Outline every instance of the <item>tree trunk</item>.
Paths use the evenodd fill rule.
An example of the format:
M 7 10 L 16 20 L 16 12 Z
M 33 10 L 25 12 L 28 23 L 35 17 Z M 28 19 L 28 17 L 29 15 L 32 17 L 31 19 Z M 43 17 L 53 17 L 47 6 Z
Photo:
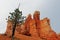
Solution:
M 16 27 L 16 22 L 13 26 L 12 31 L 12 40 L 14 40 L 14 36 Z

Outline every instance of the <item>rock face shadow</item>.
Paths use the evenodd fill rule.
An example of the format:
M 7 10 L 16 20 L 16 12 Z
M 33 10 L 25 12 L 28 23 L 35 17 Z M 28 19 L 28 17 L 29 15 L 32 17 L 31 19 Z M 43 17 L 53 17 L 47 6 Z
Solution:
M 14 40 L 60 40 L 60 36 L 58 34 L 56 34 L 56 32 L 53 31 L 53 29 L 51 28 L 51 26 L 50 26 L 50 19 L 47 18 L 42 19 L 42 20 L 40 19 L 40 12 L 39 11 L 36 11 L 34 12 L 33 16 L 31 16 L 31 14 L 28 15 L 28 17 L 26 18 L 25 23 L 21 25 L 20 24 L 17 24 L 17 26 L 16 25 L 15 36 L 14 35 L 15 39 Z M 8 21 L 7 21 L 7 29 L 6 31 L 5 34 L 0 35 L 0 40 L 11 40 L 11 35 L 12 35 L 12 27 L 13 27 L 13 24 L 12 21 L 8 19 Z M 33 18 L 32 17 L 33 17 Z

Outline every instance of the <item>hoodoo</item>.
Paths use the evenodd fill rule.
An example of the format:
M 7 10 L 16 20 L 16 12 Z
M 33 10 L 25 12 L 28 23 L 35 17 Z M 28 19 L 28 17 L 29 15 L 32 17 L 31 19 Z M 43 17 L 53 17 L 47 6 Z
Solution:
M 40 20 L 40 12 L 39 11 L 36 11 L 34 13 L 33 16 L 30 13 L 26 19 L 24 24 L 18 24 L 16 25 L 17 27 L 16 28 L 15 36 L 14 36 L 15 37 L 14 40 L 60 40 L 60 35 L 56 34 L 56 32 L 53 31 L 53 29 L 51 28 L 51 26 L 50 26 L 50 19 L 47 18 L 44 18 L 44 19 Z M 0 40 L 11 40 L 12 28 L 13 26 L 12 25 L 14 24 L 12 22 L 11 20 L 9 20 L 7 21 L 7 28 L 5 34 L 0 34 Z M 32 18 L 33 17 L 33 18 Z

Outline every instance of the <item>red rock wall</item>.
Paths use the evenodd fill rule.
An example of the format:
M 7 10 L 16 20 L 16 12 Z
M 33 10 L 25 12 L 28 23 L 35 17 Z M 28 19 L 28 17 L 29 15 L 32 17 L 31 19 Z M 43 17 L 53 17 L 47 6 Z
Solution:
M 39 11 L 35 11 L 33 17 L 33 19 L 31 15 L 32 14 L 29 14 L 25 21 L 25 23 L 21 25 L 19 24 L 16 26 L 15 35 L 16 38 L 19 38 L 19 40 L 22 39 L 20 40 L 60 40 L 60 39 L 57 39 L 60 37 L 56 34 L 57 33 L 53 31 L 50 25 L 50 20 L 47 18 L 43 18 L 45 19 L 40 20 L 40 12 Z M 12 22 L 8 20 L 7 25 L 7 29 L 5 34 L 7 35 L 3 36 L 4 38 L 5 36 L 8 37 L 9 40 L 9 36 L 11 40 L 12 29 L 13 25 L 12 27 L 13 23 Z M 1 40 L 2 38 L 2 36 L 0 36 Z M 6 38 L 6 40 L 7 40 L 7 39 Z

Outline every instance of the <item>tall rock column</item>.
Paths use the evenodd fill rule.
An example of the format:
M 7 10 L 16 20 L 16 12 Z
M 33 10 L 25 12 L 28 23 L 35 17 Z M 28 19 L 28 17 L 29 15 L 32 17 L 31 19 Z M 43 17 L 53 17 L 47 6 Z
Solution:
M 29 14 L 25 21 L 25 35 L 29 35 L 28 36 L 30 35 L 29 31 L 30 33 L 30 25 L 29 27 L 30 23 L 29 25 L 31 18 L 32 20 L 31 15 L 32 14 Z
M 39 11 L 35 11 L 33 17 L 33 18 L 35 21 L 35 23 L 38 35 L 40 36 L 40 31 L 39 33 L 40 27 L 40 12 Z
M 13 25 L 10 19 L 9 21 L 8 19 L 7 24 L 7 29 L 5 33 L 6 34 L 9 36 L 11 36 L 12 32 L 12 25 Z
M 27 33 L 31 34 L 29 35 L 33 37 L 38 37 L 37 31 L 36 28 L 35 21 L 36 20 L 32 19 L 31 14 L 29 14 L 25 22 L 25 26 L 27 30 Z

